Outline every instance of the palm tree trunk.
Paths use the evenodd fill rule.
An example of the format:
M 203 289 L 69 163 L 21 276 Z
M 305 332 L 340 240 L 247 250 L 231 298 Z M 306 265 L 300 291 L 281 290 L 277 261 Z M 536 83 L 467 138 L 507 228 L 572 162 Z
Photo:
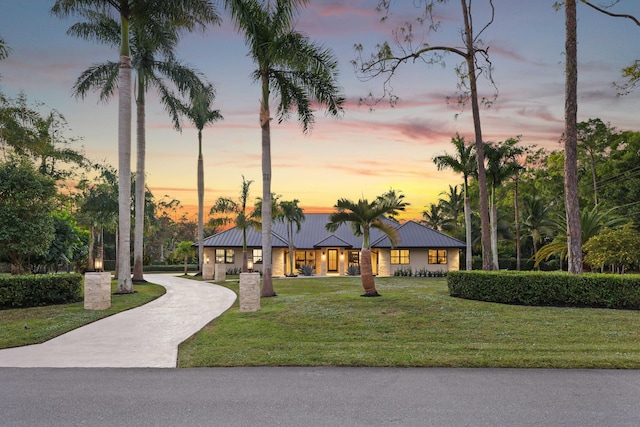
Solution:
M 577 33 L 576 0 L 565 0 L 566 18 L 566 69 L 565 118 L 565 152 L 564 175 L 568 254 L 568 272 L 575 274 L 582 274 L 582 253 L 581 230 L 578 190 L 577 155 L 577 82 L 578 78 L 577 61 Z
M 290 271 L 290 275 L 294 277 L 294 259 L 295 261 L 294 253 L 293 236 L 292 238 L 293 233 L 292 230 L 293 224 L 290 222 L 288 222 L 287 225 L 289 251 Z
M 361 272 L 361 280 L 365 293 L 363 296 L 379 296 L 375 286 L 375 279 L 373 275 L 372 266 L 371 253 L 370 249 L 363 247 L 361 251 L 361 258 L 360 262 Z
M 204 238 L 203 222 L 204 214 L 204 173 L 202 149 L 202 131 L 198 130 L 198 135 L 199 153 L 197 165 L 197 175 L 198 197 L 198 232 L 197 230 L 198 238 L 198 252 L 199 272 L 203 274 L 204 252 L 203 240 Z
M 134 237 L 134 257 L 133 282 L 144 282 L 143 269 L 144 220 L 145 216 L 145 155 L 146 157 L 145 117 L 144 82 L 142 77 L 138 74 L 138 94 L 136 102 L 137 110 L 137 147 L 136 168 L 135 191 L 135 214 Z
M 497 231 L 498 227 L 497 218 L 497 207 L 495 201 L 495 194 L 496 190 L 493 186 L 491 191 L 490 210 L 490 214 L 491 236 L 491 249 L 492 257 L 493 269 L 499 270 L 498 244 Z
M 90 271 L 94 271 L 95 269 L 94 251 L 95 233 L 95 227 L 92 221 L 90 228 L 90 236 L 88 252 L 87 269 L 85 270 Z
M 471 211 L 470 198 L 465 195 L 469 192 L 465 190 L 464 209 L 465 220 L 466 246 L 466 270 L 472 270 L 472 241 L 471 218 Z
M 492 270 L 493 265 L 491 260 L 490 241 L 490 226 L 488 202 L 488 197 L 484 159 L 484 145 L 482 137 L 475 66 L 475 49 L 473 43 L 473 39 L 472 28 L 467 6 L 466 0 L 461 0 L 462 7 L 465 25 L 465 42 L 467 52 L 466 59 L 471 96 L 471 103 L 473 120 L 474 124 L 476 152 L 477 156 L 477 168 L 480 197 L 481 234 L 483 265 L 483 270 Z
M 520 231 L 519 208 L 519 203 L 518 180 L 517 175 L 515 180 L 514 195 L 514 212 L 515 222 L 516 244 L 516 267 L 517 271 L 521 271 L 521 240 Z
M 119 71 L 119 115 L 118 148 L 118 174 L 119 180 L 118 184 L 119 216 L 118 273 L 118 293 L 133 293 L 133 287 L 131 278 L 130 243 L 131 225 L 131 200 L 131 167 L 130 163 L 131 159 L 131 61 L 127 50 L 127 55 L 121 55 Z M 122 23 L 123 28 L 127 26 L 126 19 Z
M 271 173 L 270 121 L 269 98 L 269 84 L 267 75 L 263 75 L 262 86 L 263 93 L 260 114 L 260 119 L 262 139 L 262 173 L 263 177 L 262 208 L 261 216 L 262 224 L 263 271 L 261 297 L 267 297 L 276 296 L 273 286 L 272 279 L 272 241 L 271 237 L 272 223 Z

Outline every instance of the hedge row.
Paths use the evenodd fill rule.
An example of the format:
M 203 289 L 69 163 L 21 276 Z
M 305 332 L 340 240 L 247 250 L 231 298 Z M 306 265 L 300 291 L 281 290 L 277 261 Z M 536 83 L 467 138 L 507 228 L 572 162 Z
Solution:
M 44 274 L 40 275 L 22 275 L 0 276 L 0 308 L 28 307 L 67 303 L 80 301 L 82 298 L 82 275 L 78 274 Z
M 627 309 L 640 309 L 640 276 L 623 275 L 590 274 L 576 275 L 558 272 L 525 272 L 501 271 L 497 272 L 475 271 L 448 272 L 447 279 L 450 296 L 490 302 L 521 305 L 589 307 Z

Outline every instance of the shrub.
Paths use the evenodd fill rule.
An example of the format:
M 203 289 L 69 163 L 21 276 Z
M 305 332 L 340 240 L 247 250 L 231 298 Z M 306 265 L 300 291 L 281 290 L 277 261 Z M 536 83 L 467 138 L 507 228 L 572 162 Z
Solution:
M 298 271 L 301 275 L 308 276 L 312 276 L 313 272 L 313 268 L 309 265 L 305 264 L 300 267 Z
M 0 307 L 6 308 L 13 307 L 27 307 L 76 302 L 81 300 L 82 275 L 78 274 L 46 274 L 38 275 L 0 276 Z
M 239 267 L 231 267 L 227 269 L 226 274 L 227 275 L 239 275 L 242 271 L 243 270 Z
M 627 309 L 640 309 L 640 277 L 628 275 L 587 274 L 578 275 L 556 272 L 498 272 L 476 271 L 459 271 L 447 273 L 447 280 L 450 296 L 490 302 L 523 305 L 591 307 Z
M 402 276 L 411 277 L 412 275 L 412 271 L 410 267 L 402 267 L 394 271 L 394 276 Z
M 361 273 L 360 266 L 356 265 L 350 265 L 349 267 L 348 265 L 347 274 L 350 276 L 359 276 Z

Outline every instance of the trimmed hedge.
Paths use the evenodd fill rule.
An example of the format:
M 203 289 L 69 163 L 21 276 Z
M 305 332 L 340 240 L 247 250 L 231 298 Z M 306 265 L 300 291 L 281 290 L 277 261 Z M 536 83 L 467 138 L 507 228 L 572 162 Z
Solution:
M 83 277 L 79 274 L 43 274 L 41 275 L 22 275 L 0 276 L 0 307 L 5 308 L 28 307 L 75 302 L 82 300 L 82 289 Z
M 630 309 L 640 309 L 640 275 L 585 274 L 579 275 L 557 272 L 471 271 L 448 272 L 447 281 L 450 295 L 454 297 L 507 304 L 541 306 L 561 306 Z

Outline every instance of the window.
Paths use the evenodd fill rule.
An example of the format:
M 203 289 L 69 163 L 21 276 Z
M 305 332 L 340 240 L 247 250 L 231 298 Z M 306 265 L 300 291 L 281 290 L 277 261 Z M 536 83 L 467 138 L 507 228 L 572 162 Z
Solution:
M 431 264 L 447 264 L 447 250 L 439 249 L 440 250 L 430 249 L 428 251 L 428 263 Z
M 254 265 L 255 264 L 262 264 L 263 260 L 262 254 L 262 250 L 261 248 L 259 249 L 253 249 L 252 257 Z
M 391 264 L 401 265 L 405 265 L 410 263 L 409 253 L 409 249 L 392 249 L 390 252 Z
M 232 249 L 216 249 L 215 256 L 215 263 L 220 264 L 234 264 L 235 260 L 234 259 L 234 250 Z

